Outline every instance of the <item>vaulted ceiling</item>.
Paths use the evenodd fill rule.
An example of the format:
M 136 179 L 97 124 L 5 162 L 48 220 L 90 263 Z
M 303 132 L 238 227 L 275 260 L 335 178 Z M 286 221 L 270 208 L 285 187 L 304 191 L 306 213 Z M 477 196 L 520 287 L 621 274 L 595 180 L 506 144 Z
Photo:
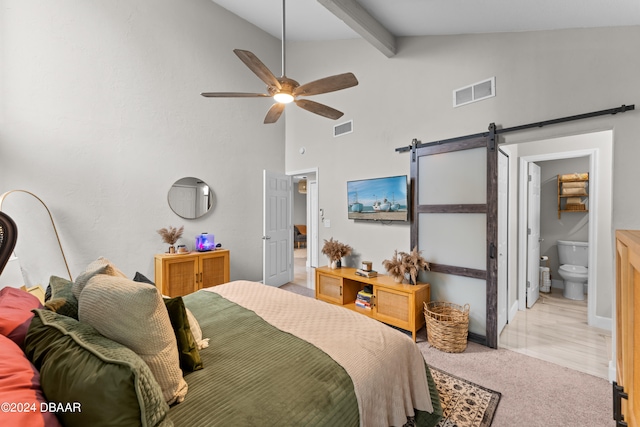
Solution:
M 406 36 L 485 33 L 492 32 L 511 32 L 617 26 L 640 25 L 640 1 L 635 0 L 397 0 L 289 0 L 286 4 L 286 39 L 291 41 L 344 39 L 363 37 L 387 56 L 393 56 L 395 52 L 395 37 Z M 282 0 L 211 0 L 280 40 L 282 32 Z

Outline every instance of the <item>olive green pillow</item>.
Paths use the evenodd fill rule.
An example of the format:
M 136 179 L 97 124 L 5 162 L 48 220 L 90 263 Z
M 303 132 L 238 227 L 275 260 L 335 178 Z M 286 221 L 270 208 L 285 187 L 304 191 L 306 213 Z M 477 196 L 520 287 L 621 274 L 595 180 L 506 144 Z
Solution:
M 58 412 L 58 416 L 63 425 L 68 427 L 101 426 L 137 426 L 148 427 L 173 425 L 167 416 L 169 409 L 160 387 L 146 363 L 132 350 L 101 335 L 90 325 L 48 310 L 32 310 L 35 314 L 25 339 L 25 354 L 40 372 L 41 386 L 48 400 L 54 402 L 78 404 L 80 411 Z
M 78 319 L 78 301 L 72 292 L 73 282 L 66 279 L 51 275 L 49 285 L 51 292 L 51 296 L 49 300 L 45 302 L 45 307 L 50 310 L 66 316 Z
M 185 373 L 202 369 L 203 366 L 196 341 L 191 330 L 185 306 L 181 297 L 165 298 L 164 300 L 177 341 L 180 363 L 180 367 Z

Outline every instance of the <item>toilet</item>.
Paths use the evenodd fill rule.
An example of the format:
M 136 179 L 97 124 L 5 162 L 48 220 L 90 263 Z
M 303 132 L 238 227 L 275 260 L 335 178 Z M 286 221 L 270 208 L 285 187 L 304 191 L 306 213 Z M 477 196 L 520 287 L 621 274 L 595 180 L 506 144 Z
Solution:
M 560 266 L 558 272 L 564 281 L 564 287 L 563 294 L 565 298 L 576 300 L 584 300 L 584 289 L 588 279 L 588 243 L 586 242 L 557 240 L 557 244 Z

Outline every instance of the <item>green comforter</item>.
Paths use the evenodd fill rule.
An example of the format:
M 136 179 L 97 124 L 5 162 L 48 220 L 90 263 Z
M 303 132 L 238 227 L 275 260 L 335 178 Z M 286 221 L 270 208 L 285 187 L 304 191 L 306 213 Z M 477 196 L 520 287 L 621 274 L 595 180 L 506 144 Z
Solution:
M 210 339 L 209 347 L 200 351 L 205 369 L 189 373 L 185 378 L 190 388 L 185 401 L 170 408 L 170 418 L 176 427 L 219 426 L 356 426 L 360 424 L 358 406 L 352 382 L 345 370 L 326 354 L 307 342 L 272 326 L 254 313 L 212 292 L 200 291 L 182 298 L 198 320 L 204 337 Z M 415 426 L 434 426 L 442 415 L 439 400 L 430 373 L 426 367 L 431 391 L 431 399 L 435 409 L 433 414 L 417 411 Z

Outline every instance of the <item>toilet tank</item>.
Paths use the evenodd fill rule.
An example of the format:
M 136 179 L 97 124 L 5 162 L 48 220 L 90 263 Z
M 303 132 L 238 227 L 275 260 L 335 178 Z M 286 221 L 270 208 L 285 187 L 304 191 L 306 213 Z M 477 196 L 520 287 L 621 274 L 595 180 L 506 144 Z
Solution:
M 560 265 L 574 265 L 588 267 L 588 242 L 558 240 L 557 245 Z

